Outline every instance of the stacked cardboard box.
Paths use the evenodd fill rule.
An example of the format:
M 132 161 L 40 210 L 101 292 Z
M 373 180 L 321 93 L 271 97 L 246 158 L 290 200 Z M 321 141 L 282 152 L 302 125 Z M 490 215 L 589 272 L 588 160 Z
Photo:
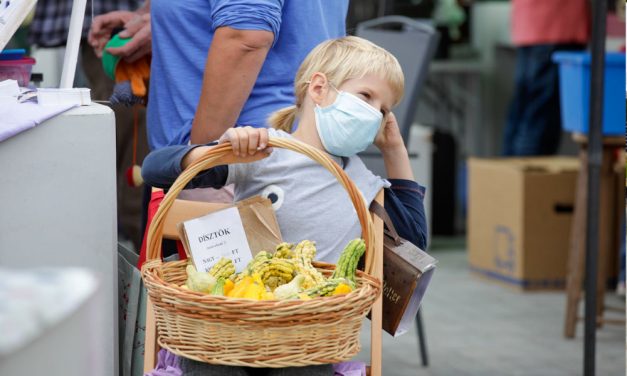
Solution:
M 469 159 L 468 259 L 472 272 L 520 289 L 555 289 L 565 287 L 568 254 L 579 163 L 577 158 L 553 157 L 541 158 Z

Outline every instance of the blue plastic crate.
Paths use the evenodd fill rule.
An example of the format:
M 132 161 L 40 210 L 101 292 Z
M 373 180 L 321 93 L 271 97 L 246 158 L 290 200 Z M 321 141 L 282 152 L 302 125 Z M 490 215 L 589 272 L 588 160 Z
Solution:
M 589 129 L 590 71 L 591 58 L 589 52 L 558 52 L 553 55 L 553 61 L 559 64 L 561 112 L 563 128 L 567 131 L 587 134 Z M 625 135 L 626 90 L 625 77 L 625 54 L 619 53 L 606 53 L 605 67 L 603 129 L 603 135 Z

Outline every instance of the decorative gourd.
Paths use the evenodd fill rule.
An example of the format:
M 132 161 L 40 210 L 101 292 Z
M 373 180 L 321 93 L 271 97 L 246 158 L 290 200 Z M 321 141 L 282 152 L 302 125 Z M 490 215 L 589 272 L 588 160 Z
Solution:
M 274 291 L 274 297 L 279 300 L 287 299 L 291 297 L 296 296 L 301 292 L 301 286 L 305 279 L 304 275 L 297 275 L 291 282 L 277 287 Z
M 245 276 L 251 276 L 256 268 L 258 268 L 260 264 L 268 260 L 272 259 L 272 255 L 266 251 L 261 251 L 256 254 L 252 260 L 248 263 L 245 269 L 234 277 L 234 281 L 237 282 L 241 281 Z
M 303 284 L 303 288 L 308 289 L 313 287 L 325 281 L 324 277 L 311 263 L 315 256 L 316 252 L 315 243 L 309 240 L 303 240 L 294 247 L 292 258 L 295 264 L 297 274 L 302 274 L 305 278 Z
M 358 262 L 365 251 L 365 243 L 363 239 L 355 239 L 350 241 L 343 251 L 338 262 L 337 262 L 335 270 L 331 278 L 335 279 L 338 278 L 343 278 L 350 282 L 354 287 L 355 281 L 355 275 Z
M 329 279 L 319 284 L 312 288 L 310 288 L 302 292 L 310 297 L 329 296 L 333 295 L 336 289 L 342 284 L 347 285 L 347 281 L 343 278 L 338 278 L 334 279 Z
M 292 249 L 294 246 L 294 244 L 284 242 L 277 245 L 273 258 L 291 259 L 293 255 Z
M 223 291 L 224 295 L 228 295 L 228 294 L 234 287 L 234 282 L 230 279 L 226 279 L 224 284 Z
M 228 297 L 239 298 L 243 297 L 244 294 L 248 286 L 253 283 L 253 278 L 250 276 L 244 276 L 242 279 L 235 283 L 233 288 L 231 290 L 227 295 Z
M 210 293 L 217 281 L 215 277 L 208 273 L 204 272 L 198 272 L 194 266 L 190 264 L 191 265 L 187 265 L 186 270 L 188 277 L 186 283 L 189 289 L 193 291 L 199 292 Z
M 211 293 L 211 295 L 222 296 L 224 296 L 224 292 L 225 278 L 221 278 L 223 277 L 219 278 L 212 290 Z
M 255 273 L 252 276 L 252 282 L 248 284 L 241 298 L 256 300 L 261 300 L 264 298 L 266 291 L 264 284 L 259 274 Z
M 350 293 L 353 289 L 348 284 L 344 283 L 339 283 L 331 295 L 335 296 Z
M 227 279 L 232 277 L 235 272 L 235 266 L 232 260 L 223 256 L 209 271 L 209 275 L 210 274 L 217 278 L 223 278 Z

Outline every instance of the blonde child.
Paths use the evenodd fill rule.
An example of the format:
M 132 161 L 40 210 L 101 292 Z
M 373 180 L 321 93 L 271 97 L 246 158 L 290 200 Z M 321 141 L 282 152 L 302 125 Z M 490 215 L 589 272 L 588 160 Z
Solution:
M 424 188 L 414 182 L 408 156 L 394 116 L 390 111 L 401 99 L 404 87 L 402 70 L 396 59 L 389 52 L 359 37 L 345 37 L 324 42 L 311 51 L 301 65 L 295 79 L 295 105 L 279 111 L 270 117 L 271 129 L 246 127 L 230 128 L 217 143 L 230 142 L 235 156 L 268 153 L 267 157 L 256 162 L 215 167 L 197 176 L 187 188 L 218 187 L 234 183 L 236 201 L 255 195 L 267 196 L 272 202 L 285 240 L 291 242 L 309 239 L 317 241 L 317 259 L 334 263 L 349 240 L 359 236 L 361 229 L 353 207 L 346 193 L 333 176 L 313 160 L 288 150 L 267 148 L 269 137 L 293 138 L 325 151 L 338 162 L 360 190 L 367 203 L 371 203 L 381 188 L 385 193 L 385 208 L 400 235 L 422 248 L 426 245 L 426 224 L 423 204 Z M 142 171 L 145 181 L 152 186 L 168 188 L 183 170 L 212 146 L 174 146 L 154 151 L 145 159 Z M 330 366 L 267 370 L 214 366 L 183 359 L 182 367 L 186 375 L 334 375 Z M 371 173 L 356 154 L 373 143 L 381 150 L 386 167 L 387 181 Z

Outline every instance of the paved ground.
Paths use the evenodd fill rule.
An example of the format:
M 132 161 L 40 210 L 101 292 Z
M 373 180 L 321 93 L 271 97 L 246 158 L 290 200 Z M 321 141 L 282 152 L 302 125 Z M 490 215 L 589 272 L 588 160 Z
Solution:
M 430 365 L 426 368 L 420 366 L 416 332 L 413 331 L 395 339 L 384 333 L 383 375 L 388 376 L 511 376 L 571 376 L 582 375 L 583 353 L 583 326 L 579 323 L 576 340 L 567 340 L 562 337 L 565 297 L 561 292 L 521 293 L 475 277 L 466 268 L 466 254 L 460 245 L 456 249 L 436 250 L 432 252 L 440 262 L 423 306 Z M 604 326 L 597 333 L 597 376 L 616 376 L 625 375 L 626 334 L 624 326 Z M 365 328 L 362 337 L 363 348 L 359 358 L 369 359 L 369 329 Z M 609 304 L 625 308 L 625 299 L 611 294 L 606 300 Z

